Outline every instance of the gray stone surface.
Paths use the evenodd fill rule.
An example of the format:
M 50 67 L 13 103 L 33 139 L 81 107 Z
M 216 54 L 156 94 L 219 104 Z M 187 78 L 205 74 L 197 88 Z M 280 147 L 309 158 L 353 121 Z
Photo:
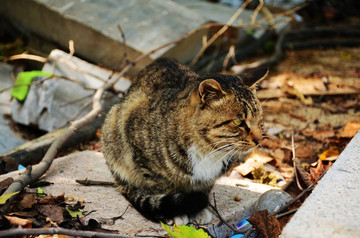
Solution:
M 210 21 L 226 23 L 232 15 L 236 9 L 220 4 L 214 4 L 204 1 L 176 0 L 134 0 L 130 1 L 104 0 L 99 1 L 95 0 L 0 0 L 0 13 L 23 26 L 27 29 L 49 40 L 57 43 L 67 50 L 69 40 L 74 40 L 76 53 L 84 58 L 100 64 L 112 69 L 119 70 L 121 67 L 120 63 L 124 55 L 124 48 L 129 59 L 133 59 L 142 54 L 171 41 L 181 38 L 187 33 Z M 183 62 L 188 62 L 199 50 L 202 46 L 203 35 L 208 35 L 208 29 L 204 29 L 190 36 L 179 44 L 170 46 L 156 52 L 136 66 L 134 72 L 146 65 L 152 60 L 161 56 L 174 57 Z M 234 22 L 235 26 L 241 23 L 250 23 L 252 11 L 245 10 Z M 123 29 L 126 39 L 126 48 L 124 46 L 118 25 Z M 261 34 L 262 30 L 254 30 Z M 239 34 L 239 40 L 243 34 Z
M 334 164 L 313 191 L 283 230 L 281 237 L 286 238 L 338 238 L 351 238 L 360 237 L 360 185 L 359 181 L 360 177 L 360 132 L 358 132 L 345 149 Z
M 108 0 L 97 1 L 93 0 L 65 0 L 61 1 L 53 0 L 0 0 L 0 12 L 6 16 L 21 24 L 26 28 L 48 39 L 59 43 L 62 47 L 67 48 L 69 40 L 74 40 L 77 54 L 110 68 L 119 70 L 124 53 L 123 40 L 117 25 L 120 24 L 126 36 L 127 55 L 130 59 L 134 59 L 141 54 L 180 37 L 204 23 L 206 19 L 195 12 L 171 1 L 155 0 L 128 1 Z M 151 56 L 156 58 L 166 52 L 171 46 L 158 52 Z M 150 62 L 152 58 L 147 58 L 137 66 L 141 68 Z
M 66 197 L 71 196 L 76 200 L 81 199 L 85 200 L 85 211 L 95 211 L 86 217 L 95 219 L 104 223 L 103 227 L 110 229 L 119 230 L 121 234 L 134 235 L 163 235 L 165 233 L 160 224 L 151 222 L 143 218 L 137 211 L 130 206 L 121 220 L 117 220 L 114 224 L 109 223 L 110 218 L 121 215 L 125 211 L 129 204 L 122 195 L 119 194 L 114 187 L 102 186 L 83 186 L 76 183 L 75 179 L 83 179 L 107 181 L 113 181 L 111 174 L 106 165 L 102 153 L 90 151 L 83 151 L 66 156 L 55 160 L 43 179 L 55 184 L 43 188 L 46 193 L 57 195 L 61 195 L 64 191 Z M 251 210 L 251 206 L 258 198 L 263 193 L 273 188 L 269 186 L 231 178 L 227 177 L 223 177 L 218 180 L 213 190 L 214 191 L 218 209 L 224 218 L 234 223 L 243 218 L 244 210 L 247 216 Z M 216 225 L 211 228 L 218 238 L 225 237 L 230 231 L 220 225 Z M 0 175 L 0 181 L 7 177 L 16 177 L 22 171 L 17 171 L 4 175 Z M 211 224 L 215 224 L 219 221 L 214 215 Z M 242 200 L 238 202 L 233 199 L 237 194 Z M 240 183 L 243 186 L 235 186 Z
M 9 126 L 10 121 L 4 118 L 6 114 L 10 115 L 11 111 L 11 90 L 6 90 L 0 94 L 0 154 L 4 153 L 26 142 L 25 140 L 15 133 Z M 0 63 L 0 90 L 11 87 L 14 83 L 11 77 L 11 74 L 14 70 L 13 66 L 8 65 Z

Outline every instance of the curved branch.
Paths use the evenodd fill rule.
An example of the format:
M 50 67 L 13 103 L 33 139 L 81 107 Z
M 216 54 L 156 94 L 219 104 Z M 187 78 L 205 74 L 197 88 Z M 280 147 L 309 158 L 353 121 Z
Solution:
M 41 228 L 29 229 L 18 228 L 14 229 L 11 229 L 3 231 L 0 234 L 0 238 L 3 237 L 7 237 L 24 236 L 33 235 L 31 236 L 38 235 L 47 235 L 51 234 L 52 235 L 59 234 L 76 237 L 93 237 L 114 238 L 135 238 L 134 236 L 130 236 L 122 235 L 114 233 L 101 232 L 89 231 L 80 230 L 76 230 L 61 228 L 46 228 L 48 229 Z

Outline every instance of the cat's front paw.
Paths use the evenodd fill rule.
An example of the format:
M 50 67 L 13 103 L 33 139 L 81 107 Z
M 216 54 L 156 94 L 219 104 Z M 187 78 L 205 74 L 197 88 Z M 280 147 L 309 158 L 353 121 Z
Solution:
M 194 215 L 189 217 L 189 221 L 192 223 L 196 223 L 201 225 L 202 224 L 207 224 L 211 222 L 212 218 L 212 214 L 209 210 L 209 209 L 206 208 L 202 210 L 201 211 Z
M 189 219 L 188 215 L 181 215 L 183 216 L 178 216 L 173 218 L 173 219 L 168 220 L 166 223 L 169 225 L 174 225 L 172 224 L 181 225 L 185 225 L 189 223 Z

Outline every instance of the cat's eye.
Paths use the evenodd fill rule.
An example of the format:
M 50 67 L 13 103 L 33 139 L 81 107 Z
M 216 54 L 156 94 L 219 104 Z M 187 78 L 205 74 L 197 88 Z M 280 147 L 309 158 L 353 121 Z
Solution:
M 245 121 L 236 119 L 234 121 L 233 119 L 233 123 L 237 126 L 239 126 Z
M 237 119 L 233 120 L 233 122 L 236 126 L 244 128 L 247 132 L 251 130 L 249 128 L 248 126 L 245 121 L 246 120 L 242 120 Z

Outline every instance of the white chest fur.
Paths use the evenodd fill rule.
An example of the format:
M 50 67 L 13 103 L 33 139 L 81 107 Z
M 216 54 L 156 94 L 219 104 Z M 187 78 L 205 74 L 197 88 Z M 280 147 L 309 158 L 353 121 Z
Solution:
M 223 161 L 225 161 L 230 157 L 223 154 L 225 153 L 221 153 L 215 156 L 207 155 L 205 155 L 198 150 L 197 146 L 193 144 L 189 149 L 188 148 L 187 154 L 192 166 L 193 170 L 193 180 L 196 181 L 205 182 L 211 180 L 212 180 L 220 174 L 223 166 Z

